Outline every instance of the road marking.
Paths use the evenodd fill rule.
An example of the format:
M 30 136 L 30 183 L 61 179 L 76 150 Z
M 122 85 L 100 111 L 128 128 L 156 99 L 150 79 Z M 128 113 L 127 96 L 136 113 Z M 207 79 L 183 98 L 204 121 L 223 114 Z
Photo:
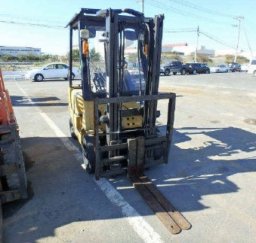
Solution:
M 95 182 L 104 193 L 105 195 L 110 201 L 112 203 L 121 209 L 122 213 L 126 218 L 125 218 L 132 227 L 133 229 L 144 242 L 149 243 L 162 243 L 161 236 L 156 232 L 154 230 L 144 219 L 121 195 L 105 178 L 101 178 L 101 179 Z M 22 87 L 16 82 L 16 85 L 18 88 L 27 98 L 28 103 L 34 106 L 45 121 L 54 132 L 58 138 L 62 141 L 67 150 L 71 151 L 74 155 L 76 159 L 80 162 L 82 161 L 82 156 L 80 151 L 70 140 L 63 132 L 48 115 L 40 110 Z

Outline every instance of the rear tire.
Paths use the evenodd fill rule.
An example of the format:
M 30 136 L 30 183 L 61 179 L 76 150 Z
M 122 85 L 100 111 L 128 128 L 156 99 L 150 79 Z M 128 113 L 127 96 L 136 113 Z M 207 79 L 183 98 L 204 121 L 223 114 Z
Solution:
M 77 137 L 74 131 L 74 127 L 72 122 L 71 119 L 71 117 L 69 121 L 70 134 L 72 138 L 77 140 Z
M 76 79 L 75 78 L 75 75 L 76 74 L 72 73 L 72 80 Z M 67 75 L 67 77 L 63 79 L 65 80 L 69 80 L 69 75 Z
M 44 76 L 41 74 L 36 74 L 34 78 L 35 83 L 36 82 L 39 82 L 44 80 Z
M 182 75 L 185 75 L 186 74 L 186 70 L 184 69 L 182 69 L 181 72 Z
M 17 168 L 13 171 L 8 172 L 5 176 L 1 177 L 1 179 L 0 183 L 3 187 L 3 190 L 5 191 L 11 190 L 15 190 L 19 191 L 20 197 L 20 198 L 25 199 L 27 198 L 27 179 L 24 160 L 21 146 L 20 139 L 16 126 L 12 126 L 11 129 L 11 133 L 3 136 L 2 134 L 1 138 L 2 142 L 6 141 L 6 145 L 1 148 L 0 155 L 0 165 L 9 165 L 16 164 Z M 7 142 L 8 140 L 13 142 Z
M 176 75 L 177 73 L 178 72 L 173 72 L 173 75 Z

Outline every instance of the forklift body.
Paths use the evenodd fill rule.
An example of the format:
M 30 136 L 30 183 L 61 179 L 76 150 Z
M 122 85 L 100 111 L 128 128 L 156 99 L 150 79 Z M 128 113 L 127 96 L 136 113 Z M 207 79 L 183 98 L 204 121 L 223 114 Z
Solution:
M 95 173 L 96 178 L 116 175 L 126 171 L 130 175 L 141 174 L 144 169 L 156 164 L 167 163 L 173 128 L 175 104 L 175 93 L 159 93 L 159 78 L 163 24 L 164 16 L 160 15 L 148 19 L 141 13 L 131 9 L 108 9 L 104 10 L 96 9 L 81 9 L 80 13 L 76 14 L 68 24 L 70 32 L 69 55 L 69 73 L 72 74 L 72 66 L 75 65 L 73 45 L 74 39 L 78 38 L 79 62 L 81 70 L 81 80 L 72 80 L 72 75 L 69 75 L 69 88 L 68 92 L 69 100 L 70 124 L 71 135 L 77 139 L 81 145 L 85 165 L 88 171 Z M 159 100 L 167 100 L 168 106 L 166 123 L 159 125 L 156 120 L 160 115 L 157 106 Z

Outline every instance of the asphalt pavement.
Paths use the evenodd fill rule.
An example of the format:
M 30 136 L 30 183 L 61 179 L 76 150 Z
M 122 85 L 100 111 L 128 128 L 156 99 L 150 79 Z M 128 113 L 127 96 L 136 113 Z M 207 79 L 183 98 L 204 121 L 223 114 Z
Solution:
M 22 144 L 26 159 L 29 184 L 29 199 L 23 202 L 13 203 L 4 206 L 4 242 L 155 242 L 254 242 L 256 238 L 256 189 L 254 185 L 256 178 L 256 92 L 256 78 L 244 73 L 219 74 L 175 76 L 161 77 L 160 86 L 161 91 L 178 93 L 175 117 L 175 130 L 168 164 L 152 168 L 145 172 L 153 181 L 161 191 L 184 215 L 192 223 L 192 228 L 177 235 L 171 235 L 147 206 L 125 175 L 110 179 L 97 181 L 83 170 L 78 144 L 70 138 L 68 123 L 67 91 L 68 81 L 54 80 L 42 82 L 33 82 L 26 80 L 7 80 L 6 85 L 10 92 L 20 129 Z M 167 106 L 166 102 L 160 102 L 158 106 L 161 111 L 161 120 L 166 119 Z

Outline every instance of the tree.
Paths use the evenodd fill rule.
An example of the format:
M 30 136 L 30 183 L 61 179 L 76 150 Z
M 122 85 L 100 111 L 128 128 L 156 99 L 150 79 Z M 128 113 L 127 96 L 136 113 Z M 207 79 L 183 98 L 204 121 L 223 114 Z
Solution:
M 248 63 L 249 61 L 250 60 L 243 56 L 237 56 L 237 63 L 243 64 L 244 63 Z M 234 55 L 225 55 L 225 62 L 228 63 L 232 63 L 234 60 Z
M 207 56 L 201 55 L 197 55 L 197 61 L 203 63 L 212 63 L 212 59 Z
M 172 60 L 183 61 L 182 55 L 180 53 L 174 52 L 167 52 L 163 53 L 162 51 L 161 58 L 163 63 L 169 60 Z
M 79 53 L 79 49 L 73 49 L 72 51 L 72 55 L 73 61 L 79 61 L 80 58 Z
M 101 57 L 100 53 L 96 52 L 95 48 L 92 48 L 89 55 L 90 55 L 90 59 L 93 63 L 94 62 L 100 61 Z
M 90 59 L 93 63 L 94 62 L 100 61 L 101 58 L 100 53 L 96 52 L 95 48 L 92 48 L 90 51 Z M 72 57 L 74 62 L 76 62 L 80 60 L 79 51 L 79 49 L 73 49 L 72 52 Z M 67 55 L 67 58 L 69 58 L 69 52 Z

